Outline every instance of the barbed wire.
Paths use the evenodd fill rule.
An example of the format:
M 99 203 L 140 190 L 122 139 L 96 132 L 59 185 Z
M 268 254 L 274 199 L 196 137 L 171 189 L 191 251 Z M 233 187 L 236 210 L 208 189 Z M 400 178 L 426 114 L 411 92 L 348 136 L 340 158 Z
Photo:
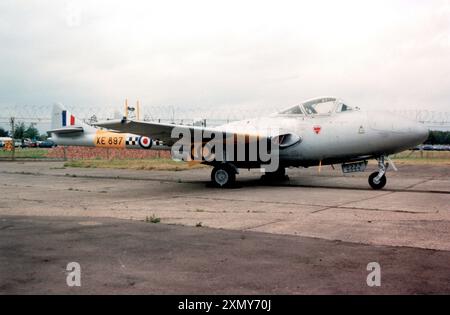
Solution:
M 203 125 L 206 120 L 208 126 L 218 125 L 233 121 L 264 116 L 276 111 L 267 108 L 255 107 L 240 108 L 223 106 L 217 107 L 208 107 L 165 105 L 163 106 L 141 106 L 140 118 L 146 121 L 155 121 L 190 125 L 194 124 Z M 32 105 L 2 107 L 0 114 L 0 122 L 4 125 L 9 123 L 11 117 L 15 117 L 17 121 L 23 121 L 28 123 L 43 124 L 50 124 L 51 118 L 51 109 L 45 105 L 38 106 Z M 85 106 L 75 105 L 66 107 L 73 114 L 86 122 L 91 122 L 94 117 L 96 121 L 101 121 L 116 118 L 122 118 L 124 109 L 116 106 Z M 432 126 L 442 126 L 450 129 L 450 112 L 422 110 L 409 110 L 391 110 L 392 113 Z
M 206 120 L 214 124 L 219 124 L 251 117 L 266 115 L 271 112 L 266 109 L 251 108 L 238 110 L 234 108 L 230 109 L 222 107 L 218 108 L 196 107 L 186 107 L 168 105 L 164 106 L 151 106 L 141 107 L 140 118 L 147 121 L 174 122 L 172 123 L 192 124 L 197 122 Z M 11 117 L 28 122 L 43 123 L 49 123 L 51 120 L 50 110 L 48 106 L 26 106 L 10 107 L 0 110 L 0 123 L 7 123 Z M 92 122 L 92 119 L 95 115 L 95 120 L 99 121 L 123 117 L 123 108 L 121 112 L 116 108 L 109 107 L 87 106 L 67 106 L 67 109 L 79 118 L 87 122 Z
M 419 122 L 425 123 L 440 124 L 450 124 L 450 112 L 429 111 L 427 110 L 397 110 L 399 111 L 392 111 L 397 114 Z

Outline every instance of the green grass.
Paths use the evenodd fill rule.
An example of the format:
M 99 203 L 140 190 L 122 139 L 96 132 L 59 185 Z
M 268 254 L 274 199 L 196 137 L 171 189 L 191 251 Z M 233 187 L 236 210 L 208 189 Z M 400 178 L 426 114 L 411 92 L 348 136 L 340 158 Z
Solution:
M 80 160 L 74 160 L 66 162 L 64 166 L 67 167 L 94 168 L 136 169 L 139 170 L 163 170 L 178 171 L 196 168 L 202 168 L 207 166 L 196 163 L 195 164 L 175 161 L 168 159 L 161 158 L 145 159 L 119 159 L 109 160 L 97 158 L 98 159 Z M 396 163 L 410 164 L 450 164 L 450 151 L 406 151 L 390 156 Z M 15 154 L 15 158 L 41 159 L 45 159 L 48 153 L 48 149 L 32 148 L 16 148 Z M 0 158 L 12 158 L 12 152 L 5 151 L 0 147 Z
M 48 149 L 32 148 L 16 148 L 15 151 L 15 157 L 18 158 L 27 158 L 36 159 L 45 158 L 48 153 Z M 12 156 L 12 152 L 6 151 L 2 149 L 4 148 L 0 148 L 0 158 L 11 158 Z
M 450 151 L 405 151 L 391 156 L 395 163 L 412 164 L 450 164 Z
M 145 222 L 150 223 L 155 223 L 153 224 L 160 223 L 161 221 L 161 219 L 157 217 L 153 214 L 152 216 L 148 217 L 148 216 L 146 217 Z
M 103 160 L 98 159 L 82 160 L 75 160 L 69 161 L 64 164 L 65 167 L 94 168 L 104 168 L 123 169 L 146 170 L 176 171 L 179 171 L 197 168 L 203 168 L 207 166 L 198 163 L 192 164 L 184 162 L 175 161 L 170 159 L 154 158 L 152 159 L 125 159 Z

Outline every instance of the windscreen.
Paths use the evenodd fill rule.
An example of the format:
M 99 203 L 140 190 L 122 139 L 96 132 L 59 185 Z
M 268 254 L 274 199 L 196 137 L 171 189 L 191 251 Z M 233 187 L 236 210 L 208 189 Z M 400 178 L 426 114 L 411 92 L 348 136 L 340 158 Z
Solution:
M 296 105 L 286 110 L 279 112 L 279 114 L 288 115 L 303 115 L 303 113 L 299 105 Z
M 303 105 L 304 108 L 306 113 L 310 115 L 318 115 L 331 114 L 334 110 L 336 106 L 336 104 L 335 99 L 322 99 L 314 101 L 308 102 Z

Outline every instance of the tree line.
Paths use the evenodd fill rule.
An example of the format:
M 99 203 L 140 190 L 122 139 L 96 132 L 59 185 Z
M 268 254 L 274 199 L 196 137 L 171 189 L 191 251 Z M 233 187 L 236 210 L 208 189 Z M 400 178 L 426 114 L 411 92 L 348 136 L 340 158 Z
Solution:
M 446 145 L 450 144 L 450 132 L 448 131 L 431 131 L 428 138 L 425 142 L 425 144 L 438 145 L 442 144 Z
M 45 140 L 48 138 L 47 134 L 40 134 L 38 129 L 34 126 L 36 125 L 32 123 L 28 125 L 27 126 L 24 122 L 20 122 L 15 124 L 14 128 L 14 132 L 15 133 L 11 134 L 11 131 L 8 131 L 1 127 L 0 128 L 0 137 L 11 137 L 15 139 L 21 140 L 25 139 L 38 140 Z

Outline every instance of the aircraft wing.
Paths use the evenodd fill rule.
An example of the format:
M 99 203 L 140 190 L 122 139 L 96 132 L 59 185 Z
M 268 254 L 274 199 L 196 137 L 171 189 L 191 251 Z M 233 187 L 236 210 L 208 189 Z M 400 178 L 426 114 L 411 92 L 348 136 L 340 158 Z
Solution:
M 151 137 L 153 139 L 157 139 L 164 142 L 166 145 L 171 145 L 179 139 L 175 138 L 172 138 L 171 135 L 174 128 L 182 132 L 187 132 L 189 131 L 192 136 L 195 130 L 203 131 L 218 132 L 218 130 L 202 128 L 202 127 L 189 126 L 173 124 L 168 124 L 152 122 L 141 121 L 123 120 L 113 120 L 94 124 L 97 125 L 95 126 L 113 130 L 118 132 L 131 133 L 143 136 Z
M 113 130 L 118 132 L 131 133 L 156 139 L 164 142 L 165 145 L 173 145 L 179 138 L 172 138 L 172 131 L 175 127 L 179 133 L 180 132 L 186 133 L 189 131 L 192 138 L 197 130 L 203 134 L 210 134 L 221 133 L 228 139 L 232 139 L 232 142 L 238 142 L 243 141 L 247 143 L 253 141 L 266 141 L 274 140 L 281 148 L 290 146 L 301 141 L 300 137 L 292 133 L 274 134 L 267 134 L 267 132 L 260 132 L 244 130 L 222 130 L 215 128 L 206 128 L 202 127 L 160 123 L 141 121 L 135 121 L 123 119 L 121 120 L 112 120 L 95 124 L 96 126 Z M 209 137 L 202 137 L 201 142 L 209 141 Z

